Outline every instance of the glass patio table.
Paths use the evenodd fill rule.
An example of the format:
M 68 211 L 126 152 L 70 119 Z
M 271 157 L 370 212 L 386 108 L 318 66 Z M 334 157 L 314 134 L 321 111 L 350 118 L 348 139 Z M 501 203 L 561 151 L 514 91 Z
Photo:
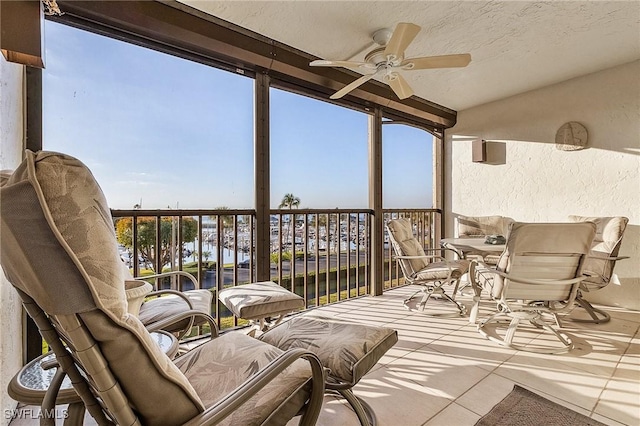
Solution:
M 490 255 L 500 255 L 504 250 L 506 246 L 505 244 L 493 244 L 485 243 L 485 237 L 478 237 L 474 238 L 448 238 L 442 239 L 440 243 L 443 248 L 449 248 L 459 253 L 462 258 L 465 258 L 469 255 L 479 255 L 483 257 Z

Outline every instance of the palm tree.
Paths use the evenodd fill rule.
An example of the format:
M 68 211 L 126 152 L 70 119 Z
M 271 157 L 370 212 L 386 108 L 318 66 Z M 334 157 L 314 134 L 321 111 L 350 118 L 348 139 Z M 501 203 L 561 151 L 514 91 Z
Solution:
M 299 206 L 301 201 L 300 198 L 295 196 L 291 192 L 284 195 L 282 200 L 279 206 L 279 209 L 287 208 L 291 211 L 294 207 L 296 208 Z M 287 233 L 285 238 L 285 242 L 289 240 L 291 224 L 291 215 L 289 215 L 289 223 L 287 229 Z
M 287 208 L 291 209 L 296 208 L 299 206 L 301 201 L 299 197 L 297 197 L 290 193 L 288 193 L 284 195 L 282 200 L 279 206 L 279 209 Z

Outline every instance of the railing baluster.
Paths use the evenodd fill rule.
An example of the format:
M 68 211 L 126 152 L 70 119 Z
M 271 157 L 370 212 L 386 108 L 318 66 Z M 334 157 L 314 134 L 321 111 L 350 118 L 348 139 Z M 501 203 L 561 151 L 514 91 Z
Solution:
M 142 274 L 138 259 L 152 260 L 151 267 L 158 273 L 168 264 L 174 269 L 197 268 L 194 272 L 200 287 L 220 290 L 229 285 L 239 285 L 256 280 L 256 262 L 270 262 L 270 258 L 255 259 L 255 210 L 172 210 L 113 210 L 114 219 L 131 218 L 131 245 L 126 248 L 131 251 L 129 266 L 136 277 Z M 270 230 L 272 245 L 271 252 L 277 256 L 277 271 L 272 277 L 284 286 L 284 279 L 290 279 L 289 290 L 303 294 L 307 308 L 367 294 L 371 292 L 371 210 L 315 209 L 284 210 L 276 209 L 271 214 L 279 220 Z M 412 221 L 416 235 L 425 246 L 435 246 L 435 217 L 441 211 L 433 209 L 383 209 L 383 216 L 385 223 L 392 218 L 405 217 Z M 401 273 L 389 247 L 384 252 L 386 278 L 385 289 L 401 285 Z M 214 244 L 216 263 L 209 274 L 204 266 L 205 251 Z M 296 233 L 298 218 L 301 218 L 301 260 L 296 263 Z M 153 246 L 141 246 L 141 230 L 143 225 L 154 227 L 149 230 Z M 225 248 L 235 252 L 232 270 L 224 271 Z M 249 258 L 246 274 L 239 266 L 239 251 L 248 252 Z M 222 305 L 214 301 L 213 313 L 222 329 L 224 316 L 220 314 Z M 192 263 L 182 257 L 186 246 L 192 247 L 197 253 Z M 186 227 L 191 220 L 197 220 L 197 235 L 191 242 L 192 234 Z M 163 220 L 173 228 L 168 241 L 163 241 L 169 234 L 162 230 Z M 238 325 L 237 317 L 224 321 L 224 328 Z M 296 286 L 296 272 L 301 274 L 301 288 Z M 283 265 L 290 262 L 289 275 L 285 275 Z M 175 253 L 168 259 L 162 256 L 171 250 Z M 146 258 L 140 250 L 150 250 Z M 356 244 L 352 254 L 351 242 Z M 182 287 L 173 283 L 173 289 Z M 313 255 L 313 268 L 309 264 Z
M 314 250 L 315 248 L 315 260 L 314 264 L 315 268 L 315 275 L 313 281 L 315 287 L 315 291 L 314 306 L 320 306 L 320 214 L 316 212 L 314 216 L 316 225 L 316 240 Z

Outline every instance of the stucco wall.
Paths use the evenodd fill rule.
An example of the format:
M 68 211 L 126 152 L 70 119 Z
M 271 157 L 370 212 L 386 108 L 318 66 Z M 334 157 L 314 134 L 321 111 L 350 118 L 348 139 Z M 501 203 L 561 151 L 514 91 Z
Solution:
M 24 66 L 6 62 L 4 57 L 0 54 L 0 169 L 13 169 L 21 162 L 24 130 L 23 121 L 23 94 Z M 22 365 L 22 327 L 21 306 L 17 295 L 2 273 L 0 273 L 0 384 L 1 391 L 0 404 L 0 424 L 5 425 L 9 423 L 5 415 L 6 411 L 15 408 L 16 404 L 8 395 L 6 391 L 8 382 Z
M 589 294 L 587 298 L 594 302 L 640 309 L 640 78 L 640 61 L 620 66 L 459 112 L 457 125 L 447 131 L 446 172 L 449 176 L 446 194 L 451 194 L 444 208 L 450 213 L 469 215 L 501 214 L 522 221 L 563 221 L 571 214 L 591 216 L 626 216 L 630 219 L 620 253 L 632 258 L 617 263 L 614 282 L 602 290 Z M 568 152 L 556 149 L 555 136 L 559 126 L 568 121 L 577 121 L 586 127 L 589 135 L 588 149 Z M 472 163 L 471 140 L 479 138 L 496 142 L 506 155 L 503 164 Z M 451 219 L 447 224 L 446 235 L 453 235 L 453 224 Z

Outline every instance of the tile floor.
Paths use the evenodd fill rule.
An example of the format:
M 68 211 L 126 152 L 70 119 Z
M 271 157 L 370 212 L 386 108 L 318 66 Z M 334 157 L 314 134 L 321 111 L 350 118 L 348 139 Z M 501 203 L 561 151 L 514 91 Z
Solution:
M 472 425 L 510 392 L 516 383 L 549 399 L 609 425 L 640 425 L 640 312 L 605 307 L 613 318 L 609 323 L 597 325 L 563 321 L 563 331 L 573 339 L 576 348 L 569 353 L 557 355 L 542 355 L 503 348 L 483 338 L 468 321 L 468 317 L 432 317 L 420 311 L 408 311 L 402 305 L 402 300 L 415 289 L 410 286 L 387 291 L 383 296 L 360 298 L 318 309 L 317 313 L 369 324 L 382 325 L 396 329 L 400 340 L 361 381 L 354 389 L 355 393 L 367 401 L 375 410 L 380 426 L 446 425 L 455 426 Z M 327 396 L 318 424 L 323 426 L 358 425 L 357 418 L 346 403 L 332 396 Z M 430 312 L 445 312 L 443 301 L 429 301 Z M 21 419 L 12 421 L 11 426 L 36 425 L 38 421 Z M 488 301 L 482 304 L 480 318 L 489 314 L 494 305 Z M 537 332 L 524 338 L 535 342 L 541 342 L 546 338 Z M 463 296 L 458 298 L 470 308 L 470 297 Z M 84 424 L 94 424 L 90 418 Z M 571 316 L 580 314 L 577 309 Z

